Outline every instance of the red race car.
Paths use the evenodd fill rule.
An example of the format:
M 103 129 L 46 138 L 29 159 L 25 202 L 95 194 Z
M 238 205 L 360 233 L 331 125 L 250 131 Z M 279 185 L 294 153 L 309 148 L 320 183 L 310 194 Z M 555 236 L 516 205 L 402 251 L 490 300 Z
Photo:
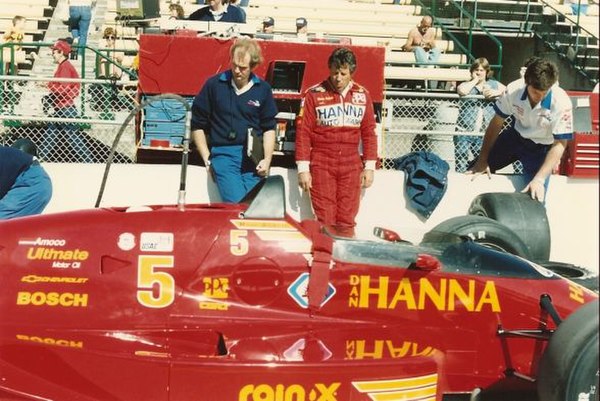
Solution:
M 36 216 L 0 222 L 0 400 L 289 401 L 450 400 L 514 399 L 523 392 L 541 400 L 598 400 L 598 295 L 528 260 L 451 235 L 431 233 L 418 245 L 403 241 L 393 233 L 377 230 L 391 241 L 331 238 L 312 220 L 300 223 L 287 216 L 282 177 L 274 176 L 260 183 L 241 204 L 216 204 L 135 208 L 105 208 Z

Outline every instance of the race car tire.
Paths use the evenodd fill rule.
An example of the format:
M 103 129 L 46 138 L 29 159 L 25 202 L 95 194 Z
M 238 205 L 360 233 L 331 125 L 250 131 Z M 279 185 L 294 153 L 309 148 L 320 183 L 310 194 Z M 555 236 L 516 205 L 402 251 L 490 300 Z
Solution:
M 598 376 L 599 338 L 598 333 L 599 325 L 598 310 L 599 302 L 596 300 L 583 306 L 559 325 L 552 337 L 540 361 L 537 383 L 538 394 L 539 400 L 550 401 L 568 401 L 575 400 L 598 401 L 599 387 Z
M 550 261 L 545 262 L 536 262 L 541 266 L 586 288 L 598 292 L 599 290 L 599 279 L 598 274 L 581 267 L 568 263 Z
M 526 245 L 512 230 L 498 222 L 490 218 L 481 216 L 468 215 L 450 218 L 435 226 L 432 230 L 425 234 L 421 243 L 423 245 L 444 242 L 455 242 L 456 236 L 464 236 L 468 237 L 475 242 L 493 249 L 502 251 L 530 259 L 530 254 Z
M 529 194 L 523 193 L 486 193 L 475 196 L 467 212 L 471 215 L 477 215 L 492 218 L 510 229 L 527 245 L 533 261 L 545 261 L 549 260 L 551 244 L 550 228 L 545 208 L 543 204 L 531 198 Z

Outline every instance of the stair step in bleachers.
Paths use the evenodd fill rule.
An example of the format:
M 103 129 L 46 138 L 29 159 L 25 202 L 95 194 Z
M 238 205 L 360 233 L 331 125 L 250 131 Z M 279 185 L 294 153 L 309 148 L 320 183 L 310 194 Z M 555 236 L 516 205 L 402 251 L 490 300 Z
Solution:
M 385 66 L 384 71 L 384 75 L 386 81 L 401 80 L 425 80 L 423 79 L 442 81 L 455 81 L 462 82 L 470 79 L 470 73 L 468 69 L 446 68 L 412 67 L 404 66 Z
M 343 36 L 360 36 L 383 37 L 399 37 L 406 38 L 409 30 L 415 26 L 414 24 L 384 23 L 386 22 L 376 23 L 372 22 L 356 23 L 353 24 L 348 21 L 338 21 L 312 20 L 307 17 L 309 32 Z M 296 33 L 295 16 L 294 18 L 278 19 L 275 20 L 275 31 L 278 33 Z M 248 23 L 258 27 L 262 24 L 262 18 L 260 19 L 247 19 Z
M 390 65 L 399 64 L 415 64 L 415 58 L 413 52 L 388 51 L 386 53 L 385 60 L 386 64 Z M 442 65 L 447 65 L 466 64 L 468 61 L 466 55 L 462 54 L 446 53 L 442 53 L 439 60 L 438 60 L 437 64 Z
M 39 21 L 46 21 L 47 23 L 48 18 L 44 17 L 32 18 L 34 17 L 29 17 L 25 22 L 24 28 L 26 33 L 34 31 L 38 31 L 40 29 L 39 25 Z M 13 15 L 9 16 L 0 16 L 0 31 L 4 31 L 12 27 L 12 21 Z
M 356 22 L 366 19 L 372 20 L 377 18 L 400 18 L 406 15 L 419 15 L 421 12 L 421 6 L 417 5 L 400 5 L 376 7 L 359 7 L 353 6 L 351 9 L 347 3 L 342 10 L 334 4 L 326 3 L 319 7 L 302 6 L 301 2 L 293 6 L 287 6 L 275 5 L 256 7 L 248 7 L 246 11 L 248 15 L 272 16 L 274 17 L 279 14 L 302 16 L 308 18 L 311 16 L 326 18 L 331 18 L 352 19 Z
M 579 17 L 579 22 L 580 26 L 589 32 L 597 37 L 599 36 L 599 25 L 598 16 L 583 16 L 583 15 Z
M 19 1 L 15 1 L 14 3 L 8 4 L 3 4 L 0 10 L 0 16 L 7 16 L 11 18 L 16 15 L 20 15 L 27 18 L 34 17 L 51 17 L 53 8 L 46 3 L 46 5 L 40 4 L 31 4 Z M 3 3 L 7 3 L 4 0 Z
M 540 22 L 543 14 L 543 4 L 535 1 L 505 0 L 462 0 L 458 3 L 477 19 L 491 19 L 511 21 L 535 21 Z
M 394 4 L 394 0 L 349 0 L 353 7 L 356 3 L 380 4 L 389 4 L 393 5 Z M 400 3 L 403 4 L 410 4 L 410 0 L 404 0 Z
M 392 38 L 388 37 L 372 37 L 350 36 L 353 45 L 372 46 L 386 46 L 389 51 L 401 51 L 402 46 L 406 43 L 406 35 L 403 37 Z M 436 42 L 436 47 L 440 49 L 441 51 L 446 53 L 454 51 L 454 42 L 450 40 L 437 39 Z
M 22 1 L 16 0 L 3 0 L 2 2 L 4 7 L 10 8 L 9 12 L 10 11 L 12 11 L 14 5 L 20 5 L 22 4 L 34 6 L 52 7 L 49 0 L 20 0 Z
M 302 1 L 292 0 L 251 0 L 247 9 L 254 7 L 271 6 L 276 5 L 283 8 L 303 7 L 310 8 L 317 8 L 321 7 L 328 8 L 336 8 L 341 10 L 348 9 L 375 10 L 382 7 L 387 8 L 393 8 L 396 6 L 390 1 L 360 1 L 358 2 L 350 0 L 329 0 L 325 1 L 319 0 L 306 0 Z M 410 0 L 403 0 L 402 5 L 412 4 Z

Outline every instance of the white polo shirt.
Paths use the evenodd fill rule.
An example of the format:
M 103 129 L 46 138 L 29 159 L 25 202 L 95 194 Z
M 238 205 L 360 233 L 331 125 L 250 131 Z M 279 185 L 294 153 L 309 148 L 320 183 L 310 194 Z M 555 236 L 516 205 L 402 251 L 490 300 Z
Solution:
M 522 79 L 509 83 L 504 94 L 494 104 L 495 113 L 502 117 L 506 118 L 512 115 L 515 120 L 514 129 L 523 137 L 529 139 L 536 143 L 550 145 L 556 140 L 563 139 L 570 140 L 573 136 L 573 126 L 572 103 L 567 93 L 557 85 L 553 86 L 541 102 L 532 108 L 527 95 L 526 85 Z

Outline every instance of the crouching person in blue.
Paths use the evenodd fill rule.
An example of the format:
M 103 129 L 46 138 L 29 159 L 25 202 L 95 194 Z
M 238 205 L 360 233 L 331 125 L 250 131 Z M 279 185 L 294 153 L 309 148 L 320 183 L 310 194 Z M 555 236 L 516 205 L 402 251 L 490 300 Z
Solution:
M 270 85 L 251 72 L 262 62 L 261 50 L 256 41 L 249 39 L 238 39 L 230 49 L 231 69 L 209 78 L 195 98 L 192 107 L 192 120 L 191 125 L 192 137 L 208 171 L 215 179 L 222 201 L 234 203 L 238 202 L 264 177 L 268 175 L 274 148 L 277 110 Z M 255 163 L 247 154 L 248 135 L 254 130 L 263 137 L 264 158 Z
M 52 195 L 52 186 L 50 178 L 37 159 L 37 148 L 29 139 L 19 139 L 10 147 L 0 146 L 0 220 L 32 215 L 41 213 L 49 202 Z

